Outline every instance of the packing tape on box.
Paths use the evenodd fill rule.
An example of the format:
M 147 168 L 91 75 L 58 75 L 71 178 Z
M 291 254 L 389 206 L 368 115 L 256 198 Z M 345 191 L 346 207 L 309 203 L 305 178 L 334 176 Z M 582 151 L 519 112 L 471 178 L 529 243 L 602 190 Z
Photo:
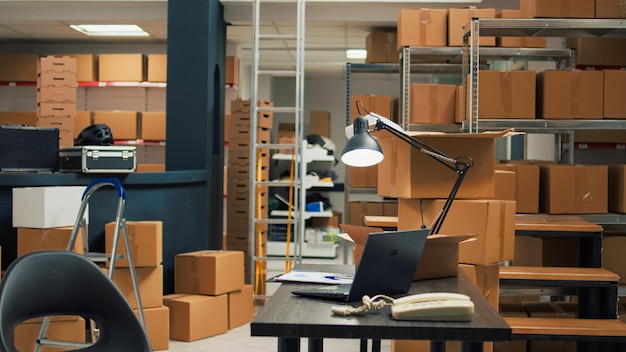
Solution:
M 512 79 L 512 75 L 510 71 L 504 71 L 500 78 L 500 92 L 501 96 L 500 109 L 500 113 L 501 117 L 505 118 L 509 118 L 513 116 L 513 102 Z
M 570 9 L 570 5 L 569 4 L 571 0 L 561 0 L 561 7 L 560 5 L 561 10 L 561 14 L 565 17 L 571 17 Z
M 580 71 L 571 71 L 571 116 L 574 118 L 579 117 L 580 113 L 579 109 L 580 103 L 581 81 L 582 75 Z
M 426 43 L 427 39 L 428 35 L 427 37 L 428 26 L 431 22 L 430 14 L 430 10 L 428 9 L 421 9 L 420 16 L 420 20 L 418 25 L 419 41 L 421 44 Z
M 429 86 L 429 99 L 428 103 L 429 113 L 430 119 L 435 119 L 438 115 L 437 116 L 438 108 L 438 98 L 437 94 L 438 86 L 433 84 Z

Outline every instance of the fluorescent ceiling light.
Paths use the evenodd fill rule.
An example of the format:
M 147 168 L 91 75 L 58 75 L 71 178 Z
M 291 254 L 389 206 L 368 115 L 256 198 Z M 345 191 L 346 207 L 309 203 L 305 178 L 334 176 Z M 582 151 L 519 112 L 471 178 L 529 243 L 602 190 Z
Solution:
M 142 28 L 136 25 L 105 24 L 84 24 L 82 25 L 70 25 L 70 27 L 88 36 L 130 36 L 134 37 L 139 36 L 149 36 L 149 33 L 145 32 Z
M 350 49 L 346 50 L 346 58 L 349 59 L 365 59 L 367 56 L 367 51 L 364 49 Z

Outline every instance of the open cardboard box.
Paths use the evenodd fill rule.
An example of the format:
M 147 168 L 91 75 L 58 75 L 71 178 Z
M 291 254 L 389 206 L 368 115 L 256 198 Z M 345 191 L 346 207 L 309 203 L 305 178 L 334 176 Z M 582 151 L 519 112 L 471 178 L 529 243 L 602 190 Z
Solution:
M 428 237 L 427 241 L 414 276 L 413 280 L 431 279 L 454 276 L 458 276 L 459 248 L 459 243 L 465 241 L 470 241 L 474 240 L 475 234 L 457 234 L 455 235 L 432 235 Z M 384 232 L 382 228 L 360 226 L 345 224 L 340 225 L 343 232 L 347 233 L 354 243 L 353 261 L 355 265 L 358 265 L 367 237 L 371 233 Z

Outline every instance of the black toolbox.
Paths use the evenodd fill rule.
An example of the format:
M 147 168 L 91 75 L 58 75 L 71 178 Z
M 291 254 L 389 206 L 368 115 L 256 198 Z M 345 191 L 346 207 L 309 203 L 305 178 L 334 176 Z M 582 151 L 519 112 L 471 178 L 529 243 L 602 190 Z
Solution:
M 58 170 L 59 162 L 58 158 L 59 152 L 59 130 L 55 128 L 46 128 L 18 125 L 0 125 L 0 171 L 54 171 Z
M 60 148 L 58 159 L 59 159 L 59 170 L 65 172 L 100 173 L 131 173 L 136 171 L 136 146 L 75 146 L 73 147 L 64 147 Z

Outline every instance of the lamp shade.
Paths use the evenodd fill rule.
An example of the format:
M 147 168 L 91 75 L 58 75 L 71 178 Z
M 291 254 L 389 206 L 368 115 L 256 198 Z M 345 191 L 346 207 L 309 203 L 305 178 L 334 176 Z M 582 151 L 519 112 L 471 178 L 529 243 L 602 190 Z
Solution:
M 375 165 L 379 163 L 383 160 L 384 156 L 381 148 L 377 141 L 368 133 L 368 120 L 362 117 L 358 117 L 353 124 L 354 134 L 348 141 L 341 157 L 342 162 L 347 165 L 357 167 L 365 167 Z

